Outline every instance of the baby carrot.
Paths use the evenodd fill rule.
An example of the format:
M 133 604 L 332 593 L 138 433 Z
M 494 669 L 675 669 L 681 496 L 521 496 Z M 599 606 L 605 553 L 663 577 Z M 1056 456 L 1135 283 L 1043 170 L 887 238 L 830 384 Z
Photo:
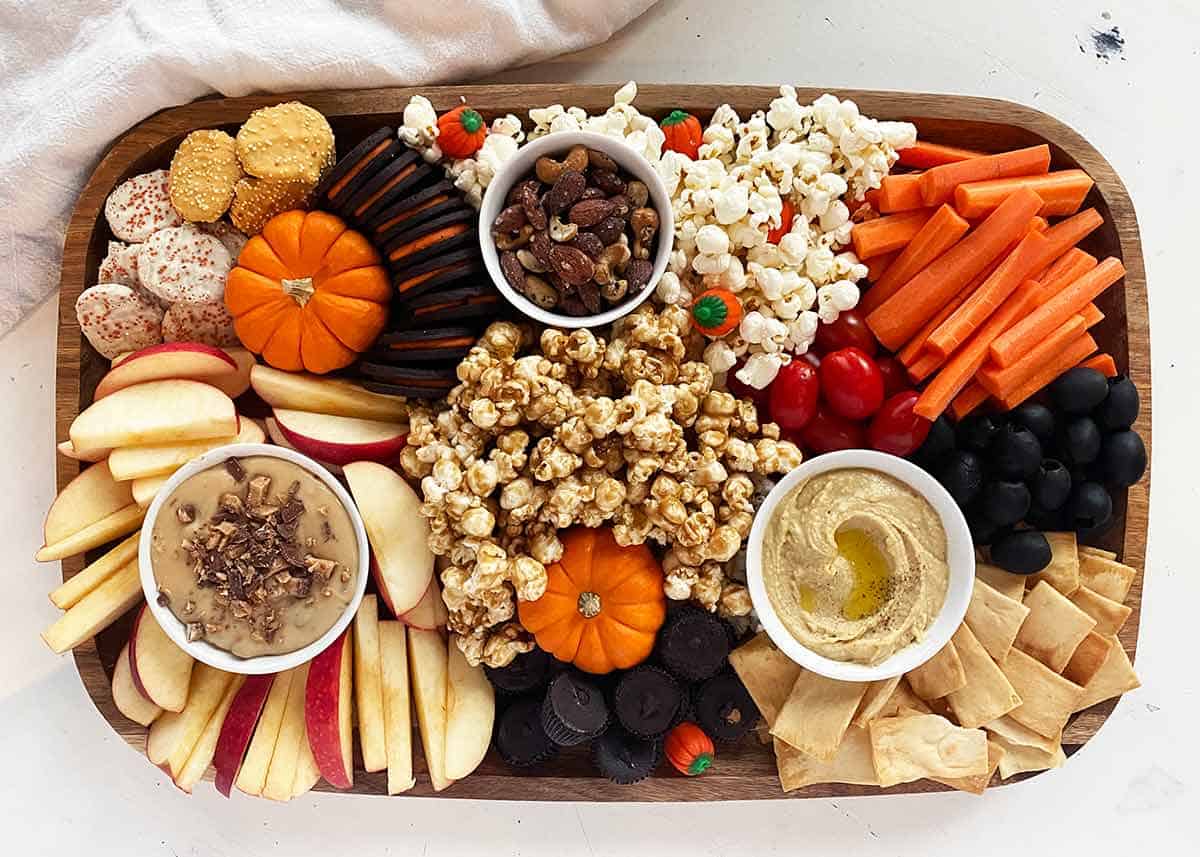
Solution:
M 1084 334 L 1054 356 L 1051 362 L 1045 365 L 1021 386 L 1000 400 L 1000 405 L 1009 411 L 1045 387 L 1066 371 L 1076 365 L 1095 351 L 1097 346 L 1093 338 L 1089 334 Z
M 886 274 L 886 272 L 899 254 L 898 252 L 893 252 L 872 257 L 862 262 L 868 267 L 867 281 L 873 283 L 878 283 Z
M 1101 353 L 1091 357 L 1079 364 L 1082 367 L 1095 369 L 1103 374 L 1107 377 L 1115 377 L 1118 373 L 1117 367 L 1113 358 L 1109 353 Z
M 1077 248 L 1072 248 L 1047 268 L 1037 279 L 1042 284 L 1045 295 L 1047 299 L 1058 293 L 1061 289 L 1097 266 L 1098 262 L 1095 257 Z
M 891 213 L 919 209 L 924 207 L 920 186 L 920 173 L 909 173 L 897 175 L 889 175 L 882 180 L 878 200 L 878 210 L 882 213 Z
M 948 205 L 942 205 L 900 253 L 884 274 L 867 293 L 859 303 L 859 312 L 870 313 L 935 259 L 952 246 L 970 229 L 969 224 Z
M 1058 216 L 1075 214 L 1093 185 L 1092 179 L 1082 170 L 1075 169 L 1052 172 L 1045 175 L 998 179 L 962 184 L 956 187 L 954 193 L 955 208 L 966 218 L 976 218 L 992 210 L 1018 188 L 1027 187 L 1038 193 L 1044 203 L 1039 213 L 1044 216 Z
M 898 163 L 905 166 L 923 169 L 983 156 L 985 153 L 973 150 L 937 144 L 919 140 L 912 146 L 898 151 Z
M 909 243 L 932 216 L 933 210 L 921 210 L 890 215 L 854 224 L 851 234 L 854 250 L 861 261 L 877 255 L 899 250 Z
M 952 402 L 950 408 L 955 420 L 961 420 L 988 399 L 989 393 L 977 382 L 972 382 L 966 386 Z
M 970 159 L 934 167 L 923 174 L 920 182 L 923 199 L 927 207 L 947 202 L 953 198 L 957 185 L 994 179 L 1046 174 L 1049 168 L 1050 152 L 1047 144 Z
M 976 381 L 992 395 L 1000 399 L 1011 393 L 1038 372 L 1040 368 L 1051 362 L 1053 357 L 1085 332 L 1087 324 L 1083 316 L 1076 313 L 1010 366 L 1002 368 L 990 363 L 982 368 L 976 375 Z

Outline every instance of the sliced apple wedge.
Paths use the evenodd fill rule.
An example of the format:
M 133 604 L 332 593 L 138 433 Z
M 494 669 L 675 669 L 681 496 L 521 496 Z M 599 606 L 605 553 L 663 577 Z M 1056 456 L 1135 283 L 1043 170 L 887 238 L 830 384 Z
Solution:
M 472 667 L 458 646 L 450 638 L 448 645 L 445 751 L 444 772 L 448 780 L 463 779 L 474 771 L 482 761 L 491 743 L 495 712 L 494 690 L 481 665 Z
M 112 368 L 97 384 L 93 399 L 97 401 L 119 390 L 136 384 L 163 379 L 186 379 L 212 382 L 219 378 L 235 374 L 239 368 L 233 358 L 220 348 L 195 342 L 170 342 L 148 347 L 130 354 Z
M 217 740 L 212 761 L 215 769 L 215 786 L 222 795 L 229 797 L 232 786 L 244 759 L 275 679 L 274 674 L 247 676 L 232 699 Z
M 266 417 L 264 422 L 268 436 L 271 442 L 278 446 L 300 452 L 287 438 L 279 427 L 274 417 Z M 342 467 L 331 462 L 315 459 L 334 475 L 343 476 L 344 472 Z
M 309 743 L 321 774 L 334 788 L 345 789 L 353 786 L 352 635 L 349 629 L 312 661 L 307 680 L 305 704 L 305 718 Z
M 76 449 L 142 445 L 231 436 L 237 433 L 237 418 L 231 398 L 214 387 L 198 381 L 168 379 L 148 382 L 124 388 L 94 403 L 76 417 L 70 428 L 70 438 Z
M 399 398 L 370 392 L 348 381 L 321 377 L 309 374 L 282 371 L 259 364 L 251 368 L 251 385 L 263 400 L 273 407 L 387 422 L 402 422 L 407 420 L 408 404 Z
M 448 670 L 447 645 L 438 631 L 427 631 L 409 627 L 407 631 L 411 686 L 424 754 L 431 782 L 435 791 L 441 791 L 452 783 L 446 775 L 447 679 Z
M 187 703 L 195 660 L 177 646 L 165 633 L 148 607 L 144 605 L 135 620 L 130 639 L 130 661 L 135 684 L 145 696 L 167 711 L 181 712 Z
M 445 628 L 448 621 L 448 615 L 436 574 L 434 575 L 420 601 L 414 608 L 398 617 L 406 625 L 425 630 L 431 630 Z
M 111 688 L 115 705 L 124 716 L 143 726 L 148 726 L 162 713 L 162 709 L 142 694 L 133 683 L 128 653 L 128 643 L 122 648 L 114 667 Z
M 82 530 L 62 540 L 43 547 L 34 555 L 37 562 L 49 562 L 80 554 L 108 543 L 116 539 L 127 535 L 140 527 L 147 511 L 134 503 L 86 527 Z
M 311 791 L 320 780 L 321 776 L 307 736 L 307 726 L 299 748 L 295 775 L 292 786 L 291 795 L 293 799 Z
M 387 764 L 381 681 L 378 608 L 376 595 L 365 595 L 354 619 L 354 686 L 359 738 L 364 768 L 368 772 L 384 770 Z
M 372 571 L 380 594 L 394 617 L 413 609 L 421 600 L 433 576 L 434 558 L 428 546 L 429 528 L 427 520 L 420 514 L 421 500 L 404 479 L 388 467 L 374 462 L 355 462 L 344 466 L 345 477 L 364 523 L 372 551 Z
M 234 698 L 246 678 L 240 675 L 233 675 L 228 683 L 219 703 L 206 724 L 178 774 L 174 779 L 175 785 L 186 793 L 190 794 L 195 784 L 199 782 L 213 761 L 220 734 Z
M 134 503 L 130 487 L 116 480 L 107 462 L 100 462 L 83 470 L 62 489 L 51 504 L 46 516 L 43 529 L 44 545 L 51 545 L 62 541 Z
M 343 465 L 355 461 L 373 461 L 383 463 L 396 461 L 405 444 L 408 428 L 407 423 L 394 423 L 276 408 L 272 413 L 282 433 L 296 449 L 317 459 Z
M 60 654 L 95 636 L 142 599 L 142 593 L 138 565 L 136 560 L 121 569 L 79 600 L 58 620 L 42 633 L 42 638 L 53 651 Z
M 398 794 L 413 788 L 415 781 L 413 774 L 411 706 L 409 687 L 409 669 L 405 626 L 397 621 L 380 621 L 378 626 L 387 764 L 387 794 Z
M 233 443 L 261 443 L 266 438 L 261 429 L 252 419 L 238 419 L 239 429 L 231 436 L 175 443 L 120 447 L 113 450 L 108 459 L 108 465 L 115 479 L 122 480 L 134 480 L 162 474 L 168 475 L 194 459 L 218 447 Z
M 276 675 L 271 687 L 249 746 L 235 777 L 235 786 L 244 793 L 256 796 L 261 795 L 282 724 L 287 702 L 296 672 L 292 669 Z
M 172 472 L 131 480 L 131 486 L 135 501 L 140 508 L 147 509 L 162 488 L 174 473 Z
M 82 450 L 77 450 L 69 439 L 57 444 L 57 449 L 60 454 L 67 458 L 87 462 L 96 462 L 104 460 L 112 450 L 108 449 Z
M 232 399 L 236 399 L 247 391 L 250 387 L 250 373 L 257 360 L 254 354 L 243 348 L 228 347 L 223 349 L 228 356 L 233 360 L 237 368 L 233 374 L 212 379 L 207 382 L 224 392 Z
M 262 796 L 274 801 L 288 801 L 291 797 L 302 744 L 306 738 L 305 719 L 306 682 L 310 671 L 310 664 L 304 664 L 297 668 L 290 690 L 280 730 L 262 792 Z
M 178 712 L 165 711 L 152 725 L 147 741 L 147 755 L 151 762 L 160 766 L 165 765 L 173 779 L 179 775 L 191 752 L 233 678 L 233 674 L 218 670 L 205 664 L 198 664 L 193 673 L 187 704 Z
M 140 531 L 131 535 L 111 549 L 96 561 L 87 566 L 50 593 L 50 599 L 59 609 L 68 610 L 86 595 L 137 557 Z

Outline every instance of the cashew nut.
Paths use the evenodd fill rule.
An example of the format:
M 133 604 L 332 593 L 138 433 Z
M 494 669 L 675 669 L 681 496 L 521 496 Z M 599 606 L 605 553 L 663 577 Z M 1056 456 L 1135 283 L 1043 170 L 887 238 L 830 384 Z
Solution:
M 588 164 L 588 153 L 586 148 L 582 146 L 574 146 L 561 162 L 544 155 L 535 162 L 535 173 L 539 180 L 547 184 L 553 184 L 565 171 L 572 170 L 580 172 L 585 170 Z
M 645 207 L 634 209 L 630 216 L 630 224 L 634 233 L 633 254 L 637 259 L 648 259 L 650 254 L 650 246 L 658 230 L 660 222 L 656 210 Z
M 628 281 L 625 279 L 615 279 L 608 283 L 601 285 L 600 291 L 602 296 L 610 303 L 616 303 L 624 299 L 628 292 Z
M 577 234 L 579 229 L 578 225 L 573 223 L 565 223 L 556 215 L 550 219 L 549 230 L 549 234 L 552 239 L 557 242 L 564 242 L 572 240 Z
M 607 286 L 611 284 L 617 279 L 616 275 L 622 272 L 632 256 L 628 247 L 619 243 L 615 243 L 605 248 L 597 260 L 593 277 L 593 281 L 602 286 Z
M 629 200 L 634 208 L 642 208 L 647 204 L 649 197 L 648 187 L 643 182 L 636 180 L 632 180 L 627 183 L 625 195 Z
M 523 248 L 516 251 L 517 258 L 525 270 L 534 273 L 543 273 L 548 269 L 528 250 Z
M 518 248 L 523 247 L 528 243 L 533 233 L 533 227 L 528 224 L 524 224 L 517 233 L 501 234 L 496 234 L 494 238 L 495 244 L 498 250 L 514 250 Z
M 524 281 L 523 293 L 535 304 L 544 309 L 552 309 L 557 305 L 559 298 L 558 291 L 544 279 L 533 274 L 527 274 Z

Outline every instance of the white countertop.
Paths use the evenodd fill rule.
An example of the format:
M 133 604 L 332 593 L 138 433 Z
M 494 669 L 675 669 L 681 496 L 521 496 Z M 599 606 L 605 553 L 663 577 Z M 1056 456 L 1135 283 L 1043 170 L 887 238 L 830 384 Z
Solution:
M 1137 664 L 1144 687 L 1126 696 L 1102 731 L 1062 769 L 978 798 L 963 794 L 679 805 L 532 804 L 311 795 L 284 806 L 238 796 L 227 802 L 206 785 L 185 797 L 113 733 L 88 702 L 70 658 L 51 655 L 37 634 L 59 614 L 46 598 L 59 567 L 34 564 L 43 512 L 53 496 L 53 390 L 56 302 L 48 303 L 0 344 L 0 474 L 0 518 L 9 537 L 0 680 L 0 828 L 12 854 L 167 855 L 450 854 L 528 855 L 733 854 L 1065 854 L 1169 853 L 1194 842 L 1200 764 L 1196 614 L 1200 601 L 1200 571 L 1195 560 L 1196 453 L 1189 447 L 1200 412 L 1200 362 L 1195 356 L 1200 274 L 1194 264 L 1200 174 L 1188 160 L 1199 136 L 1193 85 L 1200 73 L 1200 6 L 1183 2 L 1116 0 L 1103 4 L 1025 0 L 992 3 L 856 0 L 760 0 L 754 3 L 665 0 L 605 46 L 499 77 L 505 81 L 797 83 L 802 85 L 952 92 L 1012 99 L 1054 114 L 1090 138 L 1123 177 L 1137 206 L 1150 286 L 1154 357 L 1154 484 L 1149 552 Z M 1122 53 L 1098 58 L 1091 31 L 1114 27 L 1127 39 Z

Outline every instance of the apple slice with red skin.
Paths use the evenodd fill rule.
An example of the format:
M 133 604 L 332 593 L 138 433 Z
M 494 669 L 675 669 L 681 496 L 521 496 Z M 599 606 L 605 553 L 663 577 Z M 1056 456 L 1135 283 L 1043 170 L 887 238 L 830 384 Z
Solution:
M 236 399 L 247 391 L 250 387 L 250 373 L 257 360 L 253 353 L 243 348 L 236 348 L 230 347 L 222 350 L 236 363 L 236 368 L 232 374 L 222 375 L 206 381 L 226 393 L 232 399 Z
M 92 463 L 104 460 L 111 452 L 110 448 L 90 450 L 77 450 L 69 439 L 57 444 L 57 449 L 60 454 L 67 458 L 84 462 Z
M 126 483 L 118 482 L 113 476 L 107 462 L 102 461 L 83 470 L 58 493 L 47 512 L 43 525 L 44 547 L 60 542 L 134 503 L 130 486 Z
M 264 420 L 267 436 L 273 444 L 297 452 L 302 452 L 289 441 L 282 431 L 274 417 L 268 417 Z M 333 474 L 341 477 L 344 472 L 342 467 L 331 462 L 314 459 Z
M 203 382 L 181 379 L 162 379 L 125 387 L 90 405 L 73 420 L 69 430 L 70 438 L 75 449 L 85 449 L 165 443 L 231 436 L 237 433 L 237 416 L 232 400 L 220 390 Z
M 133 682 L 140 692 L 158 706 L 168 711 L 181 711 L 187 702 L 189 685 L 195 661 L 166 635 L 147 605 L 143 605 L 136 618 L 129 642 Z
M 407 419 L 409 406 L 403 399 L 368 391 L 350 381 L 279 370 L 260 364 L 251 369 L 251 386 L 265 402 L 274 407 L 388 422 L 401 422 Z
M 341 465 L 356 461 L 371 461 L 385 463 L 396 461 L 405 444 L 408 428 L 406 424 L 383 422 L 278 408 L 272 411 L 277 424 L 284 437 L 299 451 L 319 460 Z
M 234 697 L 221 728 L 213 760 L 215 771 L 215 786 L 222 795 L 228 798 L 275 678 L 274 674 L 248 676 Z
M 315 657 L 311 663 L 305 690 L 305 721 L 309 744 L 321 775 L 336 789 L 350 789 L 353 785 L 352 660 L 351 634 L 348 629 L 331 646 Z
M 433 630 L 446 627 L 448 620 L 448 613 L 435 575 L 431 580 L 420 602 L 411 610 L 398 617 L 405 625 L 424 630 Z
M 141 693 L 133 682 L 129 656 L 128 642 L 122 649 L 115 664 L 112 680 L 112 691 L 114 702 L 122 714 L 142 726 L 148 726 L 162 713 L 162 709 Z
M 123 388 L 149 381 L 168 379 L 186 379 L 210 382 L 222 377 L 236 374 L 238 365 L 232 357 L 220 348 L 196 342 L 170 342 L 147 347 L 127 356 L 101 379 L 95 389 L 93 400 L 99 400 Z

